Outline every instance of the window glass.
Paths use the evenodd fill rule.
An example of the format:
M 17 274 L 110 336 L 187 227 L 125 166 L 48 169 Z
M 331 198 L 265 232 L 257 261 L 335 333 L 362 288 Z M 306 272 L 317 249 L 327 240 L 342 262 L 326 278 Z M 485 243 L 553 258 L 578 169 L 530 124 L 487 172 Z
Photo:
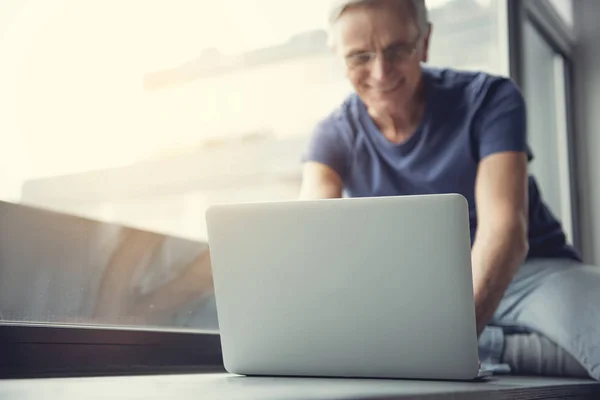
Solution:
M 0 11 L 3 23 L 0 32 L 0 101 L 5 117 L 0 120 L 3 138 L 0 198 L 71 213 L 200 240 L 205 238 L 203 212 L 210 203 L 225 201 L 294 198 L 300 182 L 300 155 L 315 123 L 338 104 L 350 90 L 339 64 L 327 47 L 324 27 L 328 1 L 232 0 L 218 2 L 193 0 L 147 1 L 7 0 Z M 495 0 L 428 0 L 434 29 L 430 64 L 503 73 L 502 33 L 500 28 L 504 23 Z
M 0 321 L 23 323 L 39 323 L 116 326 L 138 326 L 184 330 L 191 329 L 215 333 L 218 327 L 214 302 L 209 252 L 206 244 L 175 237 L 38 209 L 0 201 Z
M 57 322 L 128 323 L 158 326 L 203 326 L 199 318 L 153 317 L 150 308 L 130 308 L 133 303 L 160 308 L 158 303 L 136 303 L 178 275 L 172 269 L 185 268 L 192 258 L 201 256 L 206 240 L 204 213 L 209 205 L 221 202 L 288 199 L 296 198 L 300 184 L 300 156 L 316 122 L 335 108 L 350 91 L 339 62 L 328 49 L 325 23 L 328 1 L 244 0 L 99 1 L 85 0 L 3 0 L 0 9 L 0 136 L 0 199 L 65 214 L 40 224 L 47 226 L 26 244 L 36 251 L 36 263 L 31 263 L 26 252 L 18 252 L 11 228 L 27 237 L 23 216 L 13 218 L 10 230 L 3 221 L 2 238 L 12 250 L 10 259 L 2 258 L 0 307 L 5 319 Z M 506 25 L 504 0 L 428 0 L 434 28 L 430 54 L 430 65 L 506 73 Z M 111 276 L 112 254 L 116 257 L 142 245 L 151 249 L 144 262 L 140 254 L 124 258 L 127 265 Z M 94 314 L 102 297 L 113 301 L 109 314 Z M 198 298 L 168 307 L 199 307 Z M 106 286 L 104 295 L 99 294 L 99 282 L 125 281 Z M 40 243 L 57 230 L 54 245 Z M 134 302 L 116 303 L 112 293 Z M 100 255 L 77 249 L 81 248 L 99 250 Z M 15 303 L 25 307 L 17 313 Z

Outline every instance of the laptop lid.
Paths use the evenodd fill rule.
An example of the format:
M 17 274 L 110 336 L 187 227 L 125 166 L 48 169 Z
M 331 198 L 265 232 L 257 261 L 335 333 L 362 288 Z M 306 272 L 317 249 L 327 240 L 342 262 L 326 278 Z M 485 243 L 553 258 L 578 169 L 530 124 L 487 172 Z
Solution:
M 443 195 L 344 199 L 225 205 L 213 206 L 206 213 L 217 308 L 225 368 L 230 372 L 247 375 L 323 376 L 436 379 L 471 379 L 478 374 L 477 342 L 471 270 L 468 206 L 462 195 Z

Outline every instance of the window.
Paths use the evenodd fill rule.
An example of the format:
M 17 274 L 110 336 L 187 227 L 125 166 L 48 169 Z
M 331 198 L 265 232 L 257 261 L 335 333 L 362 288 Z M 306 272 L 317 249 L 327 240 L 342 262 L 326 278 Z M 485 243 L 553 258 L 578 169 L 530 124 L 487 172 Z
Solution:
M 571 198 L 572 189 L 571 185 L 567 118 L 566 63 L 564 57 L 556 52 L 538 30 L 531 22 L 527 22 L 524 31 L 524 45 L 527 50 L 524 59 L 524 91 L 528 107 L 529 142 L 535 157 L 530 166 L 530 171 L 536 176 L 545 200 L 553 214 L 561 221 L 568 240 L 572 242 L 574 231 Z
M 573 27 L 574 15 L 573 4 L 573 0 L 549 0 L 552 6 L 560 16 L 563 20 L 569 27 Z
M 143 326 L 155 328 L 175 328 L 179 330 L 200 330 L 214 333 L 218 328 L 212 292 L 209 255 L 205 244 L 127 227 L 0 202 L 0 320 L 12 322 L 64 324 L 68 325 Z
M 167 285 L 205 250 L 204 212 L 211 203 L 296 198 L 300 183 L 300 157 L 314 124 L 340 103 L 350 90 L 337 61 L 327 47 L 325 25 L 327 1 L 237 0 L 119 1 L 39 0 L 4 0 L 0 13 L 0 91 L 2 145 L 0 149 L 0 194 L 4 213 L 9 213 L 20 237 L 4 226 L 0 232 L 8 247 L 19 237 L 46 257 L 45 269 L 16 272 L 30 255 L 12 249 L 12 261 L 1 260 L 1 284 L 20 292 L 20 296 L 0 295 L 0 308 L 7 320 L 55 323 L 124 324 L 170 328 L 213 329 L 210 298 L 174 301 L 169 315 L 154 318 L 163 304 L 146 296 Z M 428 0 L 434 30 L 431 52 L 431 65 L 507 73 L 505 0 Z M 25 222 L 34 212 L 22 214 L 8 203 L 17 202 L 62 214 L 34 214 L 42 229 L 29 236 Z M 110 280 L 115 269 L 127 276 L 130 287 Z M 104 313 L 94 314 L 101 297 L 111 304 Z M 103 281 L 111 284 L 103 296 L 98 289 Z M 13 311 L 25 302 L 30 308 L 20 313 Z M 146 242 L 153 252 L 136 252 Z M 129 267 L 110 267 L 119 259 Z M 52 246 L 43 241 L 51 236 Z

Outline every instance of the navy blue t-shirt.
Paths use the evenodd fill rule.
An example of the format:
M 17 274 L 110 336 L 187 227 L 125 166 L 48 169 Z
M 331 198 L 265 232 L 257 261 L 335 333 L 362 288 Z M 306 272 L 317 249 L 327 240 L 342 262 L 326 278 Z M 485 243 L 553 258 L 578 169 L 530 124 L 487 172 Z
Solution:
M 526 111 L 523 96 L 511 79 L 486 74 L 423 67 L 423 80 L 426 93 L 426 107 L 421 123 L 411 137 L 401 144 L 390 143 L 380 132 L 368 114 L 365 105 L 356 94 L 350 95 L 342 105 L 316 126 L 303 161 L 315 161 L 331 167 L 342 179 L 345 194 L 350 197 L 393 196 L 450 193 L 461 193 L 469 202 L 471 239 L 473 243 L 477 226 L 475 198 L 475 184 L 478 162 L 490 154 L 508 151 L 525 152 L 530 160 L 533 156 L 526 142 Z M 562 227 L 544 203 L 534 177 L 529 176 L 529 257 L 565 257 L 579 260 L 579 255 L 566 243 Z

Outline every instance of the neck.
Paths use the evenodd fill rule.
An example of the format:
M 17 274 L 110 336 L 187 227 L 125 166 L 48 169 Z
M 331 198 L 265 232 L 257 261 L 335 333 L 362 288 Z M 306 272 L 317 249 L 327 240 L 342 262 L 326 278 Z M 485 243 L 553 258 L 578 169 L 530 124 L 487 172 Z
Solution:
M 402 107 L 400 107 L 392 113 L 379 113 L 375 110 L 369 109 L 368 111 L 370 116 L 385 138 L 389 141 L 397 144 L 406 141 L 414 132 L 419 124 L 424 112 L 425 106 L 425 99 L 422 81 L 413 97 L 408 100 Z

